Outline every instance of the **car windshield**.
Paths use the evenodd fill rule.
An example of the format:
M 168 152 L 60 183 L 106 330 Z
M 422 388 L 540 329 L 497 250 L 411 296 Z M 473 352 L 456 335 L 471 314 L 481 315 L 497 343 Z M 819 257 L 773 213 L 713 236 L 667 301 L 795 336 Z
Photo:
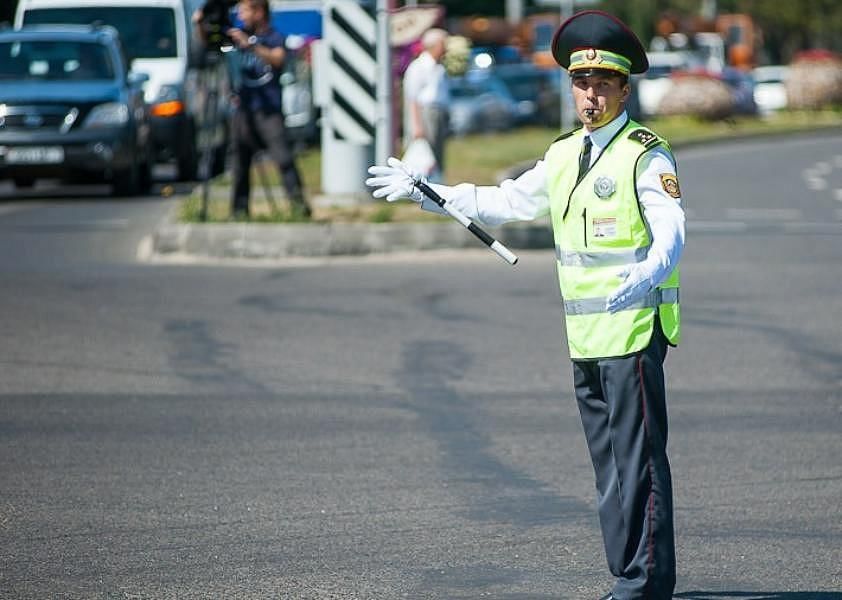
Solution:
M 449 85 L 451 98 L 457 99 L 478 97 L 488 93 L 499 97 L 509 98 L 510 94 L 506 86 L 498 77 L 485 73 L 481 73 L 476 76 L 468 76 L 451 79 Z
M 652 65 L 650 64 L 649 68 L 645 74 L 645 78 L 650 79 L 654 79 L 658 78 L 669 77 L 672 73 L 674 71 L 674 67 L 671 65 Z
M 133 58 L 169 58 L 177 56 L 175 25 L 175 14 L 171 8 L 161 7 L 108 7 L 51 8 L 47 9 L 27 10 L 24 14 L 24 25 L 41 24 L 87 24 L 98 23 L 112 26 L 119 32 L 123 48 L 127 56 Z
M 501 75 L 501 78 L 508 88 L 514 98 L 518 100 L 528 100 L 535 99 L 539 94 L 544 86 L 540 75 L 535 75 L 524 73 L 523 74 L 507 75 Z
M 0 80 L 109 80 L 114 78 L 114 68 L 107 48 L 98 42 L 39 40 L 40 41 L 29 41 L 0 42 Z
M 450 88 L 450 94 L 452 98 L 473 98 L 481 95 L 489 91 L 490 87 L 487 83 L 478 81 L 461 81 L 457 82 L 451 81 Z

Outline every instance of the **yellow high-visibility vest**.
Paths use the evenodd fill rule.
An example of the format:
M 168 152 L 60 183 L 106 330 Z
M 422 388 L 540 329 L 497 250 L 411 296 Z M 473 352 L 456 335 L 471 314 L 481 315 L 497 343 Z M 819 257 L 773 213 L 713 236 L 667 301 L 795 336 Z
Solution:
M 559 282 L 564 305 L 566 327 L 571 359 L 591 359 L 624 356 L 644 349 L 653 336 L 656 308 L 665 336 L 671 344 L 676 345 L 680 339 L 679 270 L 677 264 L 667 279 L 642 300 L 627 309 L 611 314 L 605 310 L 607 297 L 621 282 L 618 273 L 624 266 L 645 260 L 651 241 L 637 196 L 636 167 L 639 159 L 649 149 L 660 144 L 669 150 L 667 142 L 631 119 L 613 138 L 581 181 L 576 183 L 584 130 L 578 130 L 560 138 L 550 147 L 546 156 L 549 198 L 556 250 Z

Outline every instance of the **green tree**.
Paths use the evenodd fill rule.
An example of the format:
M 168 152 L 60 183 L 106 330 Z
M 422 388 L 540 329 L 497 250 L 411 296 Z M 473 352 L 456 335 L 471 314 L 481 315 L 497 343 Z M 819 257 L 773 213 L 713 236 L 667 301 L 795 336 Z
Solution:
M 762 32 L 766 55 L 771 62 L 788 62 L 797 51 L 805 49 L 822 48 L 842 52 L 842 0 L 717 0 L 716 4 L 720 13 L 743 13 L 752 16 Z M 629 25 L 646 45 L 653 36 L 659 16 L 668 12 L 683 18 L 699 17 L 704 0 L 602 0 L 595 7 L 616 15 Z M 501 16 L 505 15 L 505 0 L 445 0 L 438 3 L 444 6 L 448 17 L 455 17 L 472 15 Z M 524 8 L 528 13 L 539 9 L 532 0 L 524 0 Z
M 788 62 L 796 51 L 805 49 L 822 48 L 842 52 L 842 3 L 837 0 L 791 0 L 784 2 L 777 0 L 718 0 L 717 5 L 719 13 L 741 13 L 750 15 L 760 28 L 767 58 L 772 62 Z M 655 25 L 660 15 L 670 13 L 686 18 L 700 16 L 703 0 L 603 0 L 598 7 L 623 19 L 646 43 L 655 34 Z
M 842 4 L 836 0 L 795 0 L 788 2 L 776 2 L 772 0 L 721 0 L 720 4 L 725 5 L 730 10 L 751 15 L 763 31 L 766 47 L 773 59 L 788 61 L 797 50 L 820 48 L 842 52 Z

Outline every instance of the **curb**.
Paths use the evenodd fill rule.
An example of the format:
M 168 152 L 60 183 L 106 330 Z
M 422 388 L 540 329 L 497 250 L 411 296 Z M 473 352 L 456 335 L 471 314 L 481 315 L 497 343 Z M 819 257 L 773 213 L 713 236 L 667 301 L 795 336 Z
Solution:
M 144 254 L 163 258 L 185 255 L 219 259 L 274 259 L 292 257 L 306 257 L 352 255 L 445 249 L 481 248 L 482 244 L 456 223 L 312 224 L 211 224 L 201 225 L 166 222 L 161 224 L 146 243 L 150 246 Z M 488 231 L 509 248 L 525 249 L 553 248 L 552 232 L 548 220 L 546 223 L 513 224 Z

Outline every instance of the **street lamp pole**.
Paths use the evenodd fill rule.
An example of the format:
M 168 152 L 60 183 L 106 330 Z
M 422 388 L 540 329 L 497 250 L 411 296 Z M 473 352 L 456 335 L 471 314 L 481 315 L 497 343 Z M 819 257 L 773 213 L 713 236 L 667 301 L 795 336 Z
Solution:
M 523 0 L 506 0 L 505 6 L 506 12 L 506 20 L 511 24 L 517 25 L 523 20 L 524 10 L 524 4 Z
M 377 0 L 376 13 L 377 41 L 376 49 L 377 71 L 377 113 L 375 143 L 375 158 L 376 164 L 385 164 L 388 157 L 393 154 L 392 89 L 392 76 L 390 34 L 390 14 L 394 0 Z
M 561 131 L 567 131 L 572 130 L 575 125 L 575 112 L 572 108 L 572 95 L 570 89 L 569 76 L 566 70 L 562 68 L 560 79 L 560 113 Z M 567 19 L 573 15 L 574 7 L 574 0 L 560 0 L 559 4 L 560 8 L 560 23 L 564 23 Z

